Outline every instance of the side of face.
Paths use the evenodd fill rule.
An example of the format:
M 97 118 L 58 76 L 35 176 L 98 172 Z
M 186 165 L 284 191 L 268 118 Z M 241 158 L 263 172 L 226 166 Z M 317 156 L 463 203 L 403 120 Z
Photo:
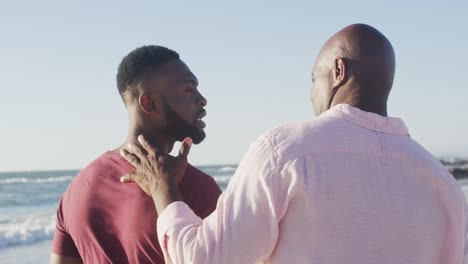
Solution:
M 327 110 L 329 102 L 331 88 L 332 84 L 331 75 L 331 70 L 326 63 L 325 57 L 320 54 L 317 59 L 311 75 L 312 75 L 312 87 L 310 97 L 312 103 L 314 108 L 315 115 L 318 116 L 322 113 Z
M 206 125 L 201 119 L 206 115 L 205 107 L 208 102 L 198 90 L 198 80 L 183 61 L 179 60 L 175 60 L 167 63 L 162 69 L 157 71 L 156 75 L 150 83 L 152 89 L 156 91 L 152 96 L 158 107 L 160 114 L 158 119 L 168 135 L 178 141 L 182 141 L 186 137 L 191 137 L 195 144 L 200 143 L 205 137 L 204 129 Z

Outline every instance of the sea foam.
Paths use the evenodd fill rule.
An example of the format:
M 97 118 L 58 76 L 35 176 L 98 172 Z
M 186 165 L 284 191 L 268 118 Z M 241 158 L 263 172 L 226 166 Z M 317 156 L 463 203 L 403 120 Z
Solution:
M 74 178 L 72 177 L 74 176 L 61 176 L 57 177 L 39 178 L 14 177 L 10 178 L 0 179 L 0 184 L 5 184 L 24 183 L 41 183 L 60 182 L 69 181 Z
M 23 244 L 27 244 L 44 240 L 48 240 L 52 239 L 56 224 L 56 213 L 39 213 L 37 214 L 32 214 L 23 216 L 19 216 L 11 218 L 0 218 L 0 248 L 15 246 Z

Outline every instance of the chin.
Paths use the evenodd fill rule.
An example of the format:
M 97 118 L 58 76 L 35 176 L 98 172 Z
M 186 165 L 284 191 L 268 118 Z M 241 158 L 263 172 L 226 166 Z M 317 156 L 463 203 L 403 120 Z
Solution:
M 199 144 L 205 139 L 206 135 L 204 132 L 202 133 L 201 133 L 198 135 L 191 137 L 193 142 L 193 144 Z
M 197 128 L 197 129 L 193 131 L 192 135 L 190 136 L 194 144 L 199 144 L 206 138 L 206 134 L 203 129 L 199 128 Z

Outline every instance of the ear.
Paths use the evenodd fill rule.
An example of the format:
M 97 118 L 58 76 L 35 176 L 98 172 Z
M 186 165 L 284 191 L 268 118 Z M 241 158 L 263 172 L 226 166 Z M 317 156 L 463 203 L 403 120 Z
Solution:
M 346 81 L 348 72 L 347 71 L 347 65 L 344 59 L 339 57 L 335 59 L 333 69 L 333 76 L 334 80 L 333 83 L 333 87 L 337 87 L 340 86 Z
M 155 100 L 155 98 L 147 94 L 142 94 L 139 98 L 139 104 L 141 108 L 145 113 L 150 114 L 159 113 L 158 101 L 157 103 Z

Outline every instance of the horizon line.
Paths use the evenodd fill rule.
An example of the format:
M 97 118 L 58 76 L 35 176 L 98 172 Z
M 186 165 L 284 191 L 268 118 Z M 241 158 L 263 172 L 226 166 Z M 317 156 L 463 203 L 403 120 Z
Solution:
M 86 167 L 79 169 L 41 169 L 21 170 L 0 170 L 0 174 L 15 173 L 20 173 L 39 172 L 59 172 L 64 171 L 62 172 L 69 171 L 80 171 L 85 168 Z M 197 165 L 191 164 L 191 165 L 195 167 L 200 167 L 219 166 L 238 166 L 238 164 L 232 163 L 226 163 L 224 164 L 195 164 Z

